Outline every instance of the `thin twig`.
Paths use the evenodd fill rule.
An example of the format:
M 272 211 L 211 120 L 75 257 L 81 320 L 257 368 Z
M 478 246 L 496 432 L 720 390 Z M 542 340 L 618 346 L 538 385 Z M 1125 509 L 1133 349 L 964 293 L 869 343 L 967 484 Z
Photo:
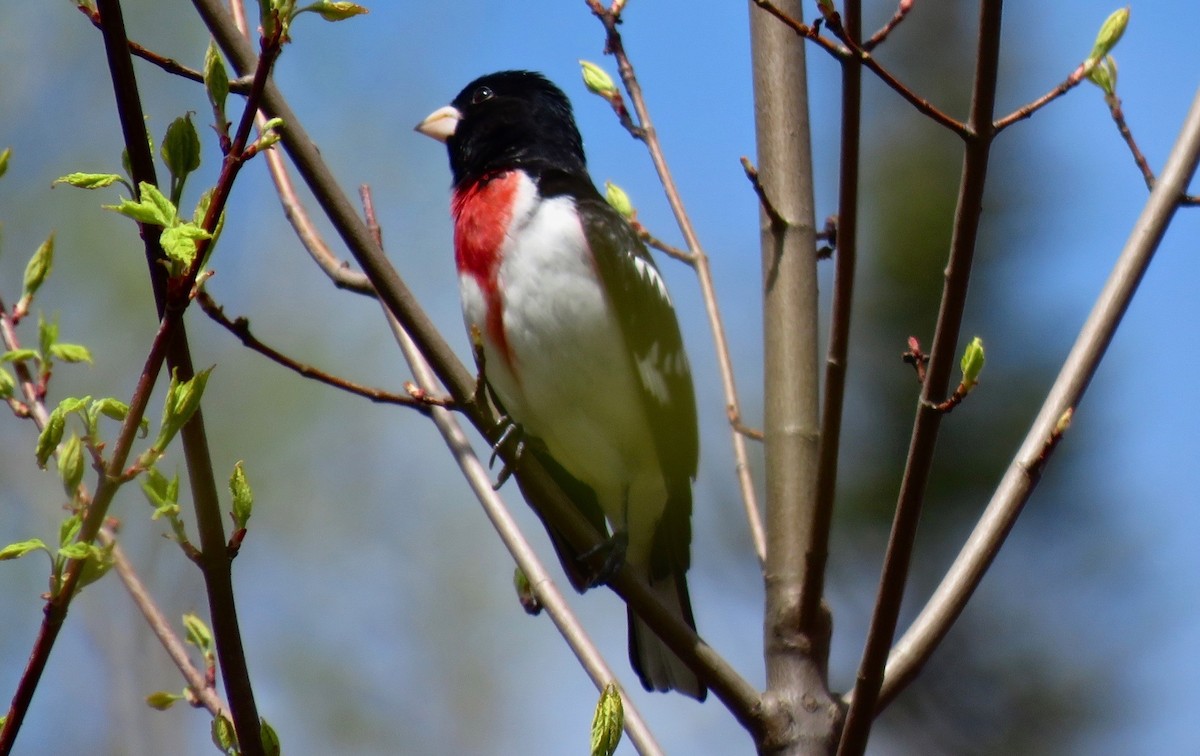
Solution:
M 769 0 L 752 0 L 756 5 L 783 23 L 799 35 L 816 43 L 837 59 L 851 58 L 857 60 L 921 113 L 964 139 L 970 136 L 967 125 L 943 112 L 927 100 L 919 96 L 875 60 L 870 51 L 854 44 L 843 37 L 839 38 L 845 47 L 841 47 L 818 34 L 815 27 L 807 25 L 785 13 Z M 840 27 L 830 30 L 837 34 L 841 31 Z
M 449 400 L 438 400 L 428 396 L 418 399 L 411 395 L 402 395 L 363 385 L 331 374 L 296 360 L 267 345 L 254 336 L 250 329 L 248 320 L 242 316 L 231 320 L 207 292 L 200 290 L 195 297 L 197 304 L 211 319 L 237 337 L 243 345 L 276 363 L 302 376 L 378 403 L 406 406 L 427 414 L 431 405 L 446 406 Z
M 840 164 L 835 266 L 829 338 L 826 361 L 818 458 L 812 546 L 801 592 L 800 627 L 818 628 L 820 603 L 824 595 L 824 583 L 836 490 L 840 441 L 848 366 L 850 331 L 857 249 L 857 229 L 862 99 L 862 68 L 853 62 L 844 62 L 842 66 Z M 845 0 L 842 13 L 845 34 L 852 43 L 861 36 L 861 0 Z
M 839 756 L 858 756 L 864 752 L 872 725 L 887 658 L 897 624 L 922 505 L 943 414 L 927 405 L 941 401 L 948 387 L 967 296 L 973 258 L 978 235 L 990 150 L 993 137 L 992 127 L 998 72 L 1002 11 L 1002 0 L 984 0 L 981 7 L 978 34 L 978 48 L 968 129 L 972 136 L 964 146 L 964 163 L 944 285 L 927 374 L 917 412 L 874 609 L 838 753 Z
M 739 159 L 744 172 L 759 200 L 760 205 L 773 226 L 780 230 L 786 229 L 790 224 L 777 209 L 761 183 L 758 172 L 751 162 L 748 157 L 743 156 Z
M 993 130 L 997 133 L 1017 122 L 1028 118 L 1038 110 L 1065 94 L 1082 82 L 1086 76 L 1089 70 L 1086 63 L 1077 67 L 1068 78 L 1044 95 L 1013 112 L 993 122 Z
M 1120 99 L 1113 94 L 1105 96 L 1105 101 L 1109 108 L 1111 116 L 1122 138 L 1125 142 L 1138 168 L 1142 175 L 1148 189 L 1153 190 L 1156 180 L 1148 161 L 1138 146 L 1134 137 L 1125 120 Z M 1188 194 L 1184 194 L 1181 199 L 1181 204 L 1192 206 L 1200 205 L 1200 196 Z
M 202 72 L 184 65 L 173 59 L 162 55 L 151 50 L 132 40 L 127 40 L 130 53 L 151 63 L 166 72 L 198 83 L 203 83 L 204 79 Z M 100 11 L 79 3 L 76 8 L 86 16 L 96 28 L 101 29 L 102 23 Z M 234 79 L 229 82 L 230 91 L 239 94 L 246 94 L 250 91 L 251 79 L 243 78 Z
M 876 710 L 888 705 L 914 678 L 939 645 L 978 586 L 1033 491 L 1041 472 L 1064 429 L 1063 416 L 1078 406 L 1107 349 L 1147 269 L 1200 162 L 1200 93 L 1198 89 L 1175 145 L 1158 182 L 1131 231 L 1125 245 L 1027 435 L 962 550 L 923 609 L 892 650 Z
M 882 27 L 877 31 L 863 44 L 863 48 L 868 51 L 872 50 L 884 41 L 899 24 L 904 20 L 915 4 L 915 0 L 900 0 L 897 9 L 891 19 Z
M 606 32 L 606 50 L 617 59 L 618 70 L 637 117 L 642 139 L 646 146 L 691 257 L 700 287 L 713 339 L 727 407 L 733 407 L 740 417 L 740 405 L 727 338 L 716 295 L 709 259 L 701 245 L 674 181 L 652 122 L 634 69 L 626 53 L 618 28 L 619 14 L 604 8 L 597 0 L 585 0 L 590 10 L 601 22 Z M 735 467 L 743 503 L 755 549 L 761 564 L 765 561 L 766 543 L 761 514 L 753 482 L 744 436 L 735 428 L 731 428 Z
M 114 535 L 106 528 L 99 532 L 99 541 L 112 549 L 113 568 L 157 639 L 182 675 L 196 701 L 213 715 L 229 717 L 230 711 L 207 679 L 206 674 L 193 664 L 185 645 L 143 584 Z

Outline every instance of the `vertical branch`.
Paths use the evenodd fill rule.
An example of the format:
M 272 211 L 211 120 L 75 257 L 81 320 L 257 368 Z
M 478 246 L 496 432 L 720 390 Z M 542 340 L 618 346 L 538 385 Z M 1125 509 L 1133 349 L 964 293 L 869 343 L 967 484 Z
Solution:
M 262 754 L 259 719 L 240 635 L 231 577 L 231 557 L 227 549 L 219 500 L 201 410 L 198 408 L 181 433 L 201 544 L 200 564 L 206 584 L 217 652 L 236 732 L 244 754 Z M 102 26 L 119 112 L 134 180 L 156 183 L 153 159 L 145 136 L 143 113 L 129 52 L 119 0 L 98 0 Z M 195 373 L 180 312 L 170 318 L 166 302 L 166 270 L 156 262 L 164 257 L 159 245 L 159 228 L 143 226 L 146 254 L 159 317 L 174 323 L 174 335 L 168 340 L 166 362 L 181 380 L 189 380 Z M 244 144 L 248 121 L 238 131 L 242 144 L 230 152 L 220 183 L 227 194 L 238 166 L 229 162 L 231 158 L 240 158 L 240 148 Z M 209 214 L 220 214 L 224 198 L 213 197 Z M 247 109 L 261 96 L 261 86 L 266 80 L 266 70 L 258 70 L 259 97 L 252 97 Z
M 807 582 L 807 560 L 817 538 L 814 503 L 818 442 L 818 309 L 815 225 L 804 41 L 751 2 L 749 6 L 759 175 L 764 193 L 782 221 L 772 221 L 765 209 L 760 211 L 764 298 L 765 443 L 767 552 L 764 573 L 766 596 L 764 635 L 767 689 L 763 699 L 770 722 L 776 726 L 772 744 L 788 752 L 829 750 L 840 713 L 827 690 L 828 628 L 800 627 L 800 587 Z M 800 2 L 787 2 L 785 10 L 799 18 Z
M 1002 9 L 1002 0 L 983 0 L 980 17 L 978 51 L 963 168 L 942 297 L 926 378 L 921 394 L 873 614 L 839 750 L 839 756 L 864 753 L 870 732 L 888 653 L 897 624 L 927 481 L 931 469 L 942 413 L 932 406 L 941 401 L 948 390 L 967 294 L 974 251 L 977 239 L 991 143 L 995 132 L 992 124 L 998 71 Z
M 858 187 L 860 155 L 862 66 L 853 60 L 843 60 L 842 66 L 840 165 L 837 234 L 833 299 L 829 341 L 826 361 L 816 484 L 814 535 L 801 595 L 800 628 L 813 628 L 818 617 L 828 555 L 828 544 L 835 498 L 846 378 L 857 246 Z M 842 13 L 843 27 L 848 38 L 857 45 L 861 34 L 861 0 L 846 0 Z

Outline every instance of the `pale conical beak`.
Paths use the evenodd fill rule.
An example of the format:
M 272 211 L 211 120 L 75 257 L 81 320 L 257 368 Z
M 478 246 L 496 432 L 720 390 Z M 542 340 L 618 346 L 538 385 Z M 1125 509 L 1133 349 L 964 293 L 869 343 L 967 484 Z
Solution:
M 444 143 L 454 134 L 457 126 L 462 117 L 461 112 L 455 107 L 448 105 L 434 111 L 415 127 L 415 131 Z

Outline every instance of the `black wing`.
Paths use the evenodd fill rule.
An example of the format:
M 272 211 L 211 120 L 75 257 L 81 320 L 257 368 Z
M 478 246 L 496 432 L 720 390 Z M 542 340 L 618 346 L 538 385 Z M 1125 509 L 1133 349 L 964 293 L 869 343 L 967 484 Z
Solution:
M 573 198 L 583 220 L 585 236 L 593 252 L 597 273 L 613 303 L 635 372 L 639 376 L 640 398 L 649 419 L 668 490 L 668 500 L 663 522 L 657 534 L 651 569 L 653 575 L 662 576 L 689 567 L 691 481 L 696 475 L 698 460 L 698 434 L 694 388 L 678 322 L 663 280 L 649 252 L 628 223 L 601 197 L 589 179 L 572 174 L 545 172 L 538 183 L 543 197 L 566 195 Z

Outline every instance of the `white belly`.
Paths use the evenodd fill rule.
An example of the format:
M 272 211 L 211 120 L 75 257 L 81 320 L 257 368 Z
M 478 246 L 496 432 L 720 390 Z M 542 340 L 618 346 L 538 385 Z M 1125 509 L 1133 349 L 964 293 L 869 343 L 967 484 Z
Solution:
M 645 411 L 641 405 L 639 383 L 618 324 L 597 281 L 571 201 L 561 197 L 537 203 L 520 222 L 514 224 L 504 246 L 497 282 L 503 303 L 503 325 L 509 356 L 507 361 L 486 329 L 487 304 L 474 278 L 463 275 L 461 285 L 465 320 L 484 334 L 485 376 L 510 416 L 530 436 L 542 440 L 552 455 L 571 473 L 596 490 L 607 517 L 618 527 L 629 526 L 632 533 L 644 530 L 627 521 L 624 506 L 631 493 L 638 500 L 634 520 L 651 524 L 659 519 L 665 498 L 665 489 Z

